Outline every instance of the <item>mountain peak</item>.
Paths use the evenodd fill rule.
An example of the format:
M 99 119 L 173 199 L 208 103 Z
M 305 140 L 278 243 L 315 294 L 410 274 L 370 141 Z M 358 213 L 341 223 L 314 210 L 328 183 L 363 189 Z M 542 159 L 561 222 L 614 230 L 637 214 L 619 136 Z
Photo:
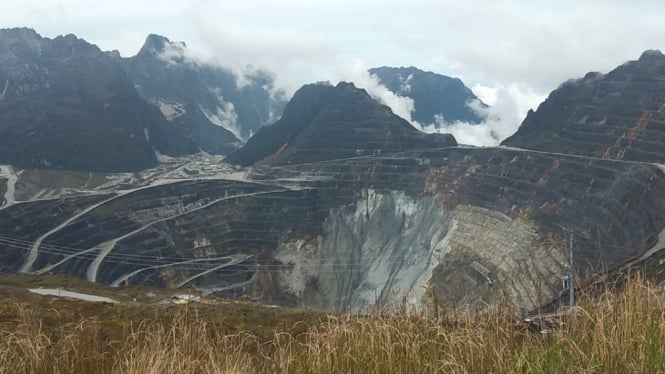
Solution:
M 347 89 L 356 90 L 357 88 L 353 82 L 340 81 L 335 88 L 338 89 Z
M 458 121 L 472 123 L 480 123 L 483 119 L 482 115 L 476 112 L 468 106 L 469 102 L 481 100 L 459 79 L 422 70 L 412 66 L 408 67 L 383 67 L 369 69 L 369 73 L 377 77 L 382 85 L 399 96 L 409 97 L 414 100 L 414 111 L 412 115 L 412 119 L 422 124 L 431 124 L 438 125 L 439 118 L 446 122 L 450 123 Z
M 660 50 L 654 49 L 652 50 L 647 50 L 642 53 L 639 59 L 639 61 L 643 61 L 657 58 L 660 59 L 664 58 L 665 56 Z
M 182 42 L 173 42 L 166 37 L 156 34 L 149 34 L 146 38 L 144 44 L 138 54 L 140 56 L 154 56 L 159 55 L 169 48 L 174 48 L 182 50 L 186 48 L 186 43 Z
M 43 38 L 31 29 L 0 30 L 0 76 L 2 80 L 0 107 L 0 158 L 2 162 L 27 167 L 44 167 L 96 171 L 132 171 L 156 165 L 155 149 L 164 154 L 175 156 L 198 151 L 195 145 L 189 141 L 152 106 L 140 98 L 119 64 L 94 45 L 71 34 L 59 36 L 53 39 Z
M 24 52 L 31 53 L 39 53 L 43 38 L 34 30 L 30 28 L 7 28 L 3 29 L 0 29 L 0 47 L 13 49 L 17 53 L 16 47 L 20 49 Z
M 264 127 L 239 150 L 227 157 L 226 162 L 247 166 L 260 162 L 274 165 L 313 162 L 354 157 L 364 155 L 395 153 L 411 149 L 444 147 L 458 144 L 451 135 L 438 136 L 421 133 L 405 120 L 393 114 L 390 108 L 372 99 L 364 89 L 357 88 L 353 83 L 341 82 L 334 87 L 314 84 L 306 85 L 299 89 L 288 104 L 281 119 L 271 126 Z

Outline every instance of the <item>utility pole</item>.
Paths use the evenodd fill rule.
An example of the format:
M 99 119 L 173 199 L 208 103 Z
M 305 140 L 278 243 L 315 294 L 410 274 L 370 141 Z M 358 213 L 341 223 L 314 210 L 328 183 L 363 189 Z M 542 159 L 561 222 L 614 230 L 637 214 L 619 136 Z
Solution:
M 571 308 L 575 305 L 575 295 L 574 284 L 575 286 L 574 277 L 574 273 L 573 250 L 573 233 L 571 230 L 569 233 L 568 247 L 569 251 L 569 295 L 570 301 L 569 299 L 569 304 Z

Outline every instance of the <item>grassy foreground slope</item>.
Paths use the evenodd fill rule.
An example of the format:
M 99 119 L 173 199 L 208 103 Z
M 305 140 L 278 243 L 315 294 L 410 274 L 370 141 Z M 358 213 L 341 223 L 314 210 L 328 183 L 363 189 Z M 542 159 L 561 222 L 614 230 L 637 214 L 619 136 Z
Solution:
M 1 287 L 7 302 L 0 305 L 0 373 L 441 373 L 573 372 L 578 373 L 650 373 L 665 372 L 665 298 L 660 290 L 639 279 L 629 281 L 620 292 L 605 292 L 593 297 L 582 295 L 579 311 L 573 321 L 569 320 L 561 329 L 545 335 L 532 332 L 517 324 L 510 308 L 498 308 L 484 315 L 474 317 L 463 313 L 446 313 L 446 317 L 433 318 L 403 313 L 365 317 L 329 315 L 313 311 L 275 308 L 231 302 L 211 306 L 194 304 L 182 306 L 129 301 L 112 304 L 59 300 L 30 295 L 17 285 Z

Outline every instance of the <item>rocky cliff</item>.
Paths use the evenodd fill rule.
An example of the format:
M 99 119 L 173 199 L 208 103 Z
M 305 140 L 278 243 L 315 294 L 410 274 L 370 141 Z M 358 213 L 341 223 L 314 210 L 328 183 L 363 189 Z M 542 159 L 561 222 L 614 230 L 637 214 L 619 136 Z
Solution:
M 164 37 L 150 34 L 137 56 L 122 59 L 117 57 L 140 94 L 147 100 L 159 108 L 168 120 L 182 130 L 204 150 L 209 153 L 220 154 L 227 154 L 236 149 L 260 128 L 277 120 L 281 116 L 286 100 L 285 93 L 274 86 L 272 76 L 261 70 L 244 74 L 241 78 L 230 71 L 211 63 L 192 57 L 184 43 L 171 41 Z
M 96 47 L 72 35 L 60 36 L 54 39 L 43 38 L 31 29 L 0 29 L 0 161 L 23 167 L 35 167 L 103 171 L 138 170 L 154 166 L 157 162 L 155 151 L 172 156 L 196 152 L 196 146 L 188 140 L 153 107 L 140 98 L 120 66 Z

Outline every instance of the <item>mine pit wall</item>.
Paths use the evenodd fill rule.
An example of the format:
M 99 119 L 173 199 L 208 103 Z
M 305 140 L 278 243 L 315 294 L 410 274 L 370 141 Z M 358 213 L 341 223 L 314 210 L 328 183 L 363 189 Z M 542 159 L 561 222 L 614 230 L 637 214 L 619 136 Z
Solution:
M 396 157 L 358 159 L 342 164 L 335 162 L 274 168 L 266 177 L 307 177 L 307 183 L 340 202 L 338 206 L 331 207 L 322 234 L 282 235 L 275 257 L 283 263 L 295 263 L 282 274 L 264 269 L 258 273 L 262 284 L 274 283 L 291 284 L 291 292 L 281 292 L 282 286 L 262 288 L 261 299 L 285 305 L 307 305 L 345 310 L 357 309 L 366 304 L 386 304 L 387 294 L 395 294 L 395 282 L 406 270 L 392 277 L 383 277 L 385 285 L 369 296 L 361 290 L 375 278 L 361 275 L 372 273 L 374 259 L 361 253 L 372 250 L 363 244 L 368 234 L 358 235 L 358 228 L 346 230 L 360 243 L 345 250 L 356 264 L 361 257 L 364 271 L 346 269 L 349 274 L 331 270 L 337 277 L 325 275 L 320 266 L 335 259 L 323 252 L 331 236 L 333 223 L 343 217 L 348 226 L 370 227 L 358 222 L 352 224 L 350 209 L 362 213 L 368 206 L 360 204 L 371 189 L 384 197 L 401 191 L 415 202 L 427 196 L 436 196 L 442 212 L 437 219 L 451 245 L 440 264 L 434 267 L 425 297 L 435 295 L 440 304 L 452 306 L 470 301 L 473 309 L 487 301 L 513 301 L 522 308 L 529 309 L 558 298 L 564 271 L 559 271 L 565 262 L 562 240 L 567 230 L 574 230 L 577 259 L 575 270 L 583 283 L 588 276 L 610 270 L 640 256 L 655 243 L 658 234 L 665 226 L 665 174 L 655 165 L 618 162 L 566 155 L 526 152 L 498 148 L 476 149 L 459 148 L 406 154 Z M 477 224 L 453 231 L 450 223 L 468 210 L 474 211 Z M 503 258 L 515 257 L 510 267 L 502 266 L 496 253 L 504 253 Z M 299 262 L 291 260 L 299 253 L 316 253 Z M 399 253 L 403 250 L 387 244 L 383 251 Z M 484 276 L 495 271 L 491 285 Z M 474 241 L 463 234 L 475 230 Z M 359 200 L 341 203 L 349 195 Z M 515 222 L 526 222 L 530 229 L 519 226 Z M 403 234 L 390 234 L 405 242 Z M 486 229 L 493 222 L 501 228 Z M 520 231 L 526 236 L 514 239 Z M 339 242 L 336 248 L 351 244 Z M 390 223 L 382 221 L 381 226 L 389 227 Z M 411 304 L 418 296 L 410 296 Z
M 215 293 L 227 297 L 244 297 L 271 304 L 311 306 L 348 311 L 365 311 L 369 305 L 409 304 L 420 308 L 435 299 L 443 306 L 469 305 L 474 310 L 499 301 L 510 301 L 527 310 L 558 297 L 565 258 L 560 240 L 565 228 L 575 229 L 576 271 L 604 271 L 603 263 L 621 265 L 652 247 L 665 224 L 665 174 L 657 166 L 501 149 L 472 149 L 458 148 L 370 158 L 285 166 L 254 173 L 255 178 L 276 184 L 217 181 L 193 181 L 155 187 L 123 195 L 82 216 L 48 237 L 48 243 L 65 243 L 72 248 L 92 248 L 117 238 L 112 254 L 101 263 L 96 281 L 110 285 L 127 273 L 145 269 L 130 278 L 128 284 L 175 287 L 201 273 L 185 286 L 226 291 Z M 0 210 L 0 227 L 7 235 L 30 242 L 92 204 L 112 195 L 20 203 Z M 22 264 L 27 247 L 15 248 L 0 242 L 3 271 L 14 271 Z M 94 255 L 77 256 L 52 271 L 85 277 Z M 62 260 L 61 251 L 42 250 L 35 265 L 42 266 Z M 194 263 L 153 267 L 165 259 L 198 260 Z M 251 256 L 246 260 L 202 275 L 206 269 L 225 264 L 243 256 Z
M 504 213 L 514 218 L 523 217 L 533 222 L 541 235 L 561 241 L 568 229 L 574 231 L 577 259 L 574 270 L 582 277 L 612 270 L 641 255 L 655 244 L 658 234 L 665 226 L 665 174 L 655 165 L 618 162 L 563 155 L 486 149 L 462 152 L 456 151 L 449 155 L 454 162 L 435 164 L 434 158 L 428 173 L 425 192 L 446 195 L 446 206 L 452 209 L 459 205 L 472 205 Z
M 562 277 L 565 273 L 566 258 L 562 248 L 542 239 L 531 222 L 520 218 L 513 219 L 503 214 L 472 206 L 461 205 L 448 210 L 441 196 L 424 195 L 414 198 L 399 192 L 377 193 L 369 189 L 352 205 L 330 210 L 320 234 L 303 237 L 284 236 L 273 257 L 284 266 L 266 270 L 258 277 L 278 283 L 269 291 L 279 293 L 262 295 L 267 300 L 348 312 L 368 313 L 376 308 L 398 308 L 405 304 L 411 308 L 426 310 L 433 300 L 445 307 L 465 306 L 475 311 L 498 301 L 511 303 L 524 310 L 532 310 L 558 296 Z

